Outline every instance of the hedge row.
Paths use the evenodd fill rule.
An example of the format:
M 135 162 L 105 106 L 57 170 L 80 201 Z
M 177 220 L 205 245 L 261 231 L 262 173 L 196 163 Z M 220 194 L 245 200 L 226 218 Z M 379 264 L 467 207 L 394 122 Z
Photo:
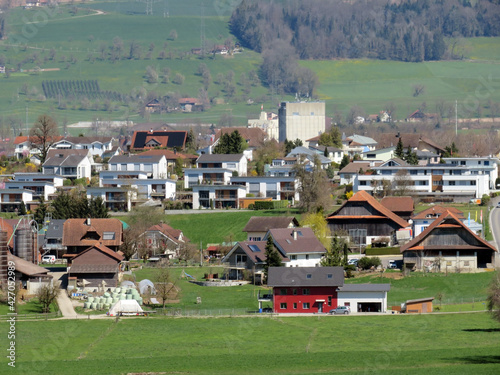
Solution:
M 398 247 L 387 247 L 385 248 L 366 248 L 365 253 L 367 256 L 380 255 L 399 255 L 400 253 L 400 248 Z
M 281 200 L 277 201 L 257 201 L 253 204 L 253 208 L 251 204 L 249 208 L 256 210 L 267 210 L 276 209 L 287 208 L 289 204 L 289 200 Z

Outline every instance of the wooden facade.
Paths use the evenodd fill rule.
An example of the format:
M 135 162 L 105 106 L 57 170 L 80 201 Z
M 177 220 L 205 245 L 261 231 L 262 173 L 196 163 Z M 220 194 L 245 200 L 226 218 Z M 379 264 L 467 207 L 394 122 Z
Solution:
M 405 305 L 406 309 L 405 313 L 417 313 L 419 314 L 424 313 L 428 313 L 433 312 L 433 297 L 429 297 L 431 298 L 425 298 L 413 300 L 408 300 Z

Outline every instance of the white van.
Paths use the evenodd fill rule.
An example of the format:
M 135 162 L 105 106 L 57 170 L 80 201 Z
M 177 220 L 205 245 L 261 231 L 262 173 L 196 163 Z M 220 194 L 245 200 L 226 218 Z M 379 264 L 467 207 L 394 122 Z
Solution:
M 42 263 L 45 264 L 54 264 L 56 261 L 56 259 L 55 255 L 44 255 L 42 258 Z

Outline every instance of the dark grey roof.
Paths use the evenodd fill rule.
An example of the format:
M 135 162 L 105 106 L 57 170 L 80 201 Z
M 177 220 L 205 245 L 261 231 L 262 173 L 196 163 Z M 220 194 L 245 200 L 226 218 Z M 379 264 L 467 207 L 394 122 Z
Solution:
M 89 155 L 89 150 L 61 149 L 63 150 L 52 149 L 54 150 L 49 150 L 46 161 L 43 165 L 44 167 L 59 166 L 66 166 L 75 167 L 85 159 Z
M 197 163 L 222 162 L 238 162 L 245 156 L 242 154 L 203 154 L 197 159 Z
M 71 265 L 69 272 L 70 275 L 74 274 L 101 273 L 118 273 L 118 264 L 84 264 L 80 265 Z
M 340 293 L 341 292 L 386 292 L 390 291 L 390 284 L 344 284 L 343 286 L 339 288 Z
M 286 217 L 271 216 L 269 217 L 261 217 L 255 216 L 250 218 L 242 232 L 266 232 L 270 229 L 283 228 L 288 228 L 291 223 L 293 227 L 298 227 L 299 225 L 298 221 L 293 217 L 290 216 Z
M 309 148 L 313 150 L 317 150 L 323 152 L 324 152 L 325 147 L 326 147 L 328 152 L 343 152 L 343 150 L 339 148 L 331 146 L 326 146 L 319 145 L 317 146 L 309 146 Z
M 62 239 L 63 235 L 63 230 L 64 222 L 67 220 L 57 219 L 53 219 L 55 220 L 51 220 L 47 228 L 47 230 L 45 234 L 45 238 L 49 238 Z
M 165 158 L 164 155 L 143 155 L 139 154 L 135 155 L 128 154 L 130 155 L 116 155 L 110 158 L 108 162 L 109 164 L 130 163 L 157 163 L 163 158 Z
M 340 287 L 344 285 L 344 272 L 343 267 L 269 267 L 267 286 L 278 287 L 329 287 Z

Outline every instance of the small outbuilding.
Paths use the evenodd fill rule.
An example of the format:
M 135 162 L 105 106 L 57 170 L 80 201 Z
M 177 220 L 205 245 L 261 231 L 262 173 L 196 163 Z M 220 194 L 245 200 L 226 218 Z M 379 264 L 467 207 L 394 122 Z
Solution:
M 408 313 L 419 313 L 417 314 L 433 312 L 433 303 L 434 297 L 428 297 L 430 298 L 425 298 L 410 300 L 406 301 L 405 308 L 405 312 Z
M 352 313 L 363 312 L 381 312 L 385 313 L 387 310 L 387 294 L 390 290 L 390 284 L 345 284 L 338 288 L 338 306 L 349 306 Z

